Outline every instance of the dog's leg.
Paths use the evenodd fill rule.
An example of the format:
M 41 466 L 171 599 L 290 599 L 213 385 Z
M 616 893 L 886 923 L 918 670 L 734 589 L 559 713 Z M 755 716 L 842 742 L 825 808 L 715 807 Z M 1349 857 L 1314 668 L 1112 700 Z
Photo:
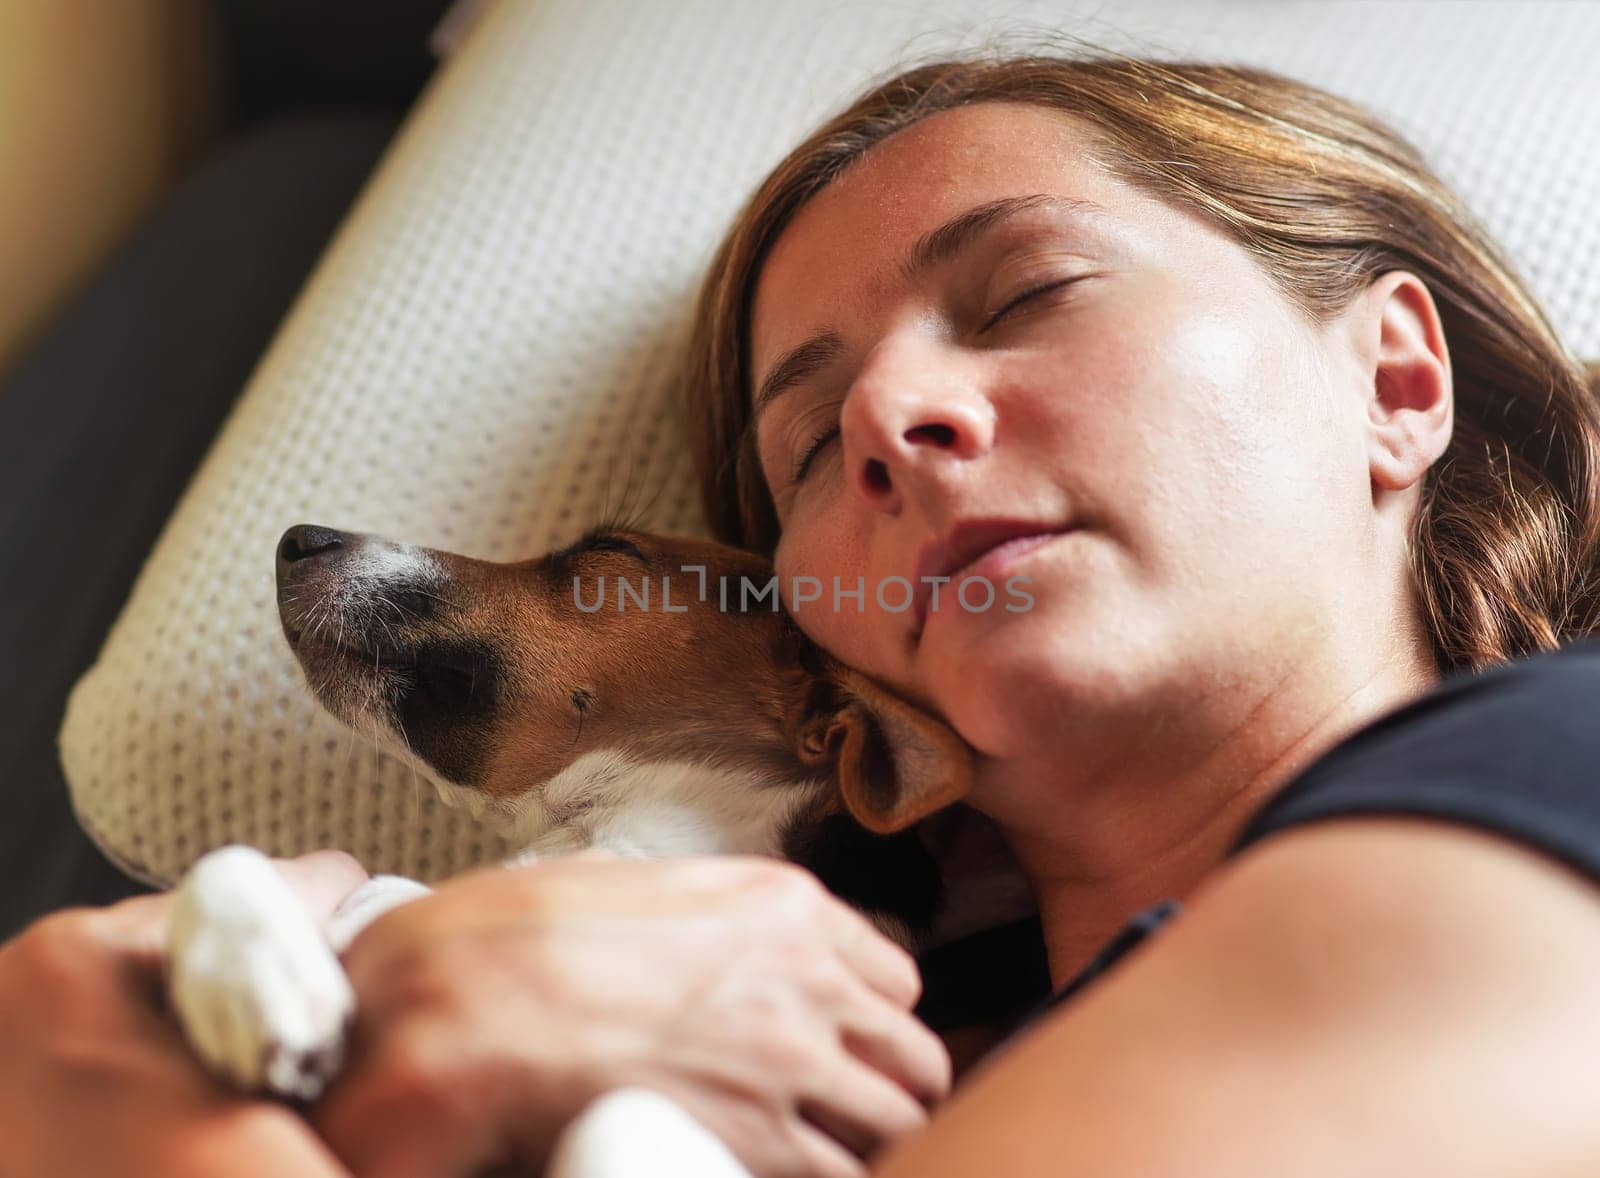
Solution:
M 168 930 L 169 991 L 178 1019 L 197 1054 L 213 1070 L 245 1089 L 305 1100 L 315 1099 L 341 1063 L 346 1026 L 355 1008 L 351 988 L 322 928 L 264 854 L 247 847 L 230 846 L 208 854 L 195 864 L 177 890 Z
M 651 1090 L 625 1087 L 611 1092 L 591 1103 L 559 1136 L 545 1178 L 751 1178 L 747 1170 L 724 1145 L 672 1100 Z
M 341 955 L 358 933 L 384 913 L 429 893 L 431 889 L 413 880 L 393 875 L 379 875 L 373 877 L 347 896 L 328 917 L 325 928 L 327 941 L 335 953 Z

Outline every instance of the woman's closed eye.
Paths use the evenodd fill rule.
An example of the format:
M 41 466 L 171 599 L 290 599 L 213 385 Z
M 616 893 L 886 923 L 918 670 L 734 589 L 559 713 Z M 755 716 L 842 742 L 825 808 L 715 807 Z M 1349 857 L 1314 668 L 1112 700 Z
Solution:
M 983 322 L 975 334 L 981 335 L 988 331 L 1017 309 L 1037 298 L 1056 291 L 1078 281 L 1078 276 L 1053 279 L 1028 287 L 1009 299 Z
M 803 480 L 809 470 L 824 448 L 838 437 L 840 431 L 837 423 L 823 429 L 812 437 L 802 449 L 794 467 L 791 477 L 791 482 L 797 483 Z
M 989 315 L 975 331 L 974 335 L 982 335 L 1024 306 L 1078 282 L 1084 275 L 1050 278 L 1026 287 L 1011 297 L 996 311 Z M 791 486 L 803 482 L 825 450 L 839 438 L 840 430 L 836 421 L 814 432 L 804 444 L 798 448 L 798 455 L 792 467 L 789 480 Z

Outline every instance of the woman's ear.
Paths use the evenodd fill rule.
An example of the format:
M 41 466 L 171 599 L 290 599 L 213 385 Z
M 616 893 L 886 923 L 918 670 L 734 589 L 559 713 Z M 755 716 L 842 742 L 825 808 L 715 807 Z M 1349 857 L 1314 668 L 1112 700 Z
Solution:
M 971 750 L 951 728 L 846 666 L 836 665 L 810 684 L 793 733 L 797 755 L 806 766 L 832 769 L 844 807 L 858 823 L 877 834 L 892 834 L 961 799 L 971 787 L 974 772 Z
M 1363 362 L 1371 376 L 1367 410 L 1369 467 L 1375 490 L 1401 491 L 1417 484 L 1448 446 L 1453 428 L 1453 388 L 1449 355 L 1440 318 L 1427 286 L 1413 273 L 1396 270 L 1384 274 L 1373 282 L 1363 297 L 1365 308 L 1361 326 Z

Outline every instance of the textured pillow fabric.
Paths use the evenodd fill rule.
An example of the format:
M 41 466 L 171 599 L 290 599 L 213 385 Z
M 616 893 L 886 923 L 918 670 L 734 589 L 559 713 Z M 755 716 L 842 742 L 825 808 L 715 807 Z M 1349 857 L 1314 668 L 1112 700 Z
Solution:
M 1369 104 L 1418 144 L 1509 250 L 1576 354 L 1600 356 L 1600 142 L 1591 113 L 1600 106 L 1600 8 L 1534 2 L 1146 3 L 789 3 L 503 0 L 487 7 L 419 105 L 276 338 L 149 560 L 97 663 L 76 687 L 60 737 L 78 817 L 106 852 L 133 874 L 165 884 L 209 847 L 239 839 L 283 855 L 334 844 L 355 852 L 368 867 L 434 879 L 507 852 L 494 834 L 441 805 L 411 771 L 349 735 L 313 702 L 277 626 L 272 547 L 286 525 L 313 521 L 501 560 L 532 555 L 573 534 L 628 490 L 657 527 L 696 530 L 691 471 L 666 380 L 696 283 L 719 235 L 758 180 L 806 131 L 879 74 L 940 52 L 989 44 L 1025 49 L 1036 31 L 1055 28 L 1110 48 L 1266 65 Z

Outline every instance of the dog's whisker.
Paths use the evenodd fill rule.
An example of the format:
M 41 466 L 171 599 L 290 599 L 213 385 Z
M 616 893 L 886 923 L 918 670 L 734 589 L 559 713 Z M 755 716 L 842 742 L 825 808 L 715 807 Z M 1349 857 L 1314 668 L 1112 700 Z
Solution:
M 452 608 L 458 608 L 457 603 L 448 598 L 413 587 L 409 590 L 420 596 L 429 598 L 440 602 Z
M 357 740 L 357 736 L 353 729 L 349 731 L 346 752 L 340 771 L 341 776 L 347 775 Z
M 423 618 L 421 612 L 414 609 L 410 609 L 399 602 L 381 593 L 376 593 L 376 599 L 395 611 L 397 622 L 404 623 L 407 619 L 407 615 L 420 619 Z
M 330 600 L 325 597 L 314 606 L 311 612 L 307 629 L 313 641 L 319 641 L 325 629 L 327 622 L 331 620 L 332 609 Z
M 374 614 L 373 619 L 378 625 L 382 626 L 386 635 L 389 639 L 392 645 L 398 648 L 400 644 L 393 631 L 389 625 L 379 616 Z
M 371 745 L 373 757 L 373 764 L 372 773 L 374 780 L 383 781 L 381 752 L 374 741 Z
M 408 768 L 410 769 L 414 800 L 419 815 L 423 804 L 424 797 L 419 774 L 416 768 L 416 757 L 408 736 L 403 727 L 397 725 L 396 730 L 405 746 L 408 754 Z

